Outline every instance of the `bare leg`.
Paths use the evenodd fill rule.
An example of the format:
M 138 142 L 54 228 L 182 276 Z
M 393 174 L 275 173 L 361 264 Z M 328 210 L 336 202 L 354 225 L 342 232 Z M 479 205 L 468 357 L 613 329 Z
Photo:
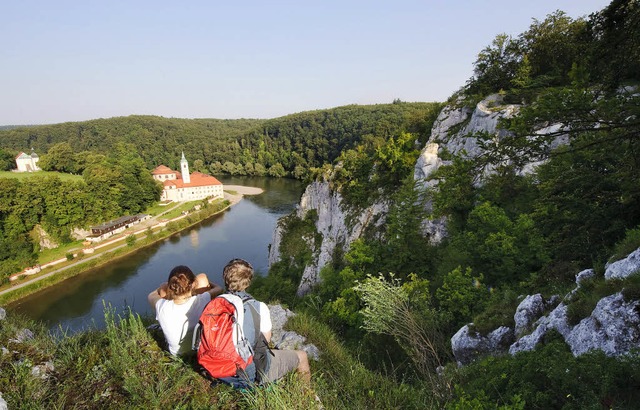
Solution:
M 298 365 L 297 370 L 301 377 L 303 381 L 309 384 L 311 379 L 310 368 L 308 360 L 307 352 L 300 350 L 296 350 L 295 353 L 297 354 L 299 361 Z

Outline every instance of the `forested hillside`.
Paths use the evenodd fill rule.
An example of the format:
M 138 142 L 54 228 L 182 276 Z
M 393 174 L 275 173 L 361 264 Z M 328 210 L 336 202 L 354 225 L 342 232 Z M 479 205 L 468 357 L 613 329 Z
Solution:
M 82 172 L 82 158 L 85 152 L 106 154 L 122 143 L 133 145 L 150 170 L 161 163 L 177 169 L 183 151 L 195 170 L 215 174 L 290 176 L 297 178 L 306 177 L 309 167 L 317 167 L 334 160 L 344 147 L 351 147 L 368 136 L 388 137 L 402 130 L 412 131 L 425 136 L 430 125 L 424 121 L 439 105 L 431 103 L 404 103 L 396 100 L 396 103 L 367 106 L 348 106 L 300 113 L 269 120 L 249 120 L 179 119 L 148 116 L 135 116 L 93 120 L 82 122 L 16 128 L 0 132 L 0 160 L 6 157 L 5 169 L 11 166 L 10 155 L 3 155 L 33 148 L 41 157 L 43 169 L 67 172 Z
M 368 139 L 342 152 L 333 165 L 316 170 L 317 181 L 309 188 L 299 210 L 281 222 L 282 239 L 275 247 L 279 253 L 267 279 L 253 292 L 276 296 L 309 312 L 329 324 L 375 369 L 394 369 L 399 380 L 427 380 L 435 396 L 442 394 L 467 409 L 509 405 L 536 408 L 585 408 L 597 403 L 631 409 L 639 389 L 637 352 L 616 363 L 597 351 L 574 359 L 562 337 L 545 339 L 548 346 L 531 352 L 477 362 L 463 370 L 452 370 L 450 390 L 443 391 L 444 378 L 435 375 L 438 367 L 452 362 L 451 338 L 461 326 L 471 322 L 482 335 L 499 327 L 514 329 L 514 313 L 524 295 L 541 293 L 545 300 L 556 300 L 546 309 L 552 309 L 575 288 L 575 276 L 584 269 L 595 268 L 589 286 L 567 300 L 569 324 L 574 325 L 590 315 L 599 298 L 624 289 L 625 303 L 638 307 L 638 274 L 628 283 L 604 281 L 605 263 L 625 257 L 640 246 L 640 1 L 614 1 L 603 10 L 588 17 L 573 19 L 558 11 L 532 23 L 529 29 L 517 37 L 500 35 L 477 56 L 474 75 L 441 113 L 423 155 L 431 161 L 426 179 L 414 178 L 417 153 L 411 137 L 400 133 L 387 140 Z M 596 389 L 599 380 L 588 368 L 604 369 L 602 377 L 612 381 Z M 444 239 L 434 235 L 433 225 L 443 225 Z M 318 283 L 302 298 L 295 296 L 309 287 L 309 281 Z M 622 332 L 638 333 L 637 325 Z M 322 267 L 316 278 L 315 267 Z

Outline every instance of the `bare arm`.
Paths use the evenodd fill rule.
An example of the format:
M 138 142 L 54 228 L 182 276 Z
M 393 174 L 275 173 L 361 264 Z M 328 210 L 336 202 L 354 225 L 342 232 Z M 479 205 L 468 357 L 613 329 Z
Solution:
M 159 300 L 166 297 L 166 290 L 168 285 L 167 282 L 164 282 L 155 290 L 149 293 L 148 297 L 148 301 L 155 312 L 155 306 L 158 300 Z
M 193 285 L 194 286 L 193 293 L 195 294 L 199 294 L 207 292 L 210 294 L 212 299 L 214 298 L 223 292 L 223 289 L 215 283 L 211 283 L 205 273 L 201 273 L 197 275 Z

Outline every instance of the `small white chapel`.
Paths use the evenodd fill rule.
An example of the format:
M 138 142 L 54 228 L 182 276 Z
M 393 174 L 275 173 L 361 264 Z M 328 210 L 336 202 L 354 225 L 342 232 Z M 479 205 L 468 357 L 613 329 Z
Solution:
M 25 152 L 21 152 L 15 159 L 17 168 L 17 172 L 31 172 L 40 171 L 41 169 L 36 165 L 39 160 L 39 156 L 34 152 L 33 147 L 31 150 L 31 154 L 26 154 Z
M 185 157 L 183 151 L 180 163 L 181 168 L 180 172 L 174 171 L 164 165 L 160 165 L 152 171 L 153 178 L 159 181 L 163 184 L 163 190 L 161 197 L 161 201 L 173 201 L 177 202 L 192 201 L 207 198 L 223 198 L 224 196 L 222 183 L 214 177 L 204 173 L 196 172 L 190 174 L 188 162 Z

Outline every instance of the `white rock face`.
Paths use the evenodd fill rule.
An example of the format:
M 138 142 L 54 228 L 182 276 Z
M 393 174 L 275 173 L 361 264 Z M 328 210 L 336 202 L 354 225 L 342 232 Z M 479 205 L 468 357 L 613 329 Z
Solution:
M 319 280 L 319 272 L 326 264 L 330 262 L 335 248 L 339 246 L 346 252 L 353 241 L 361 237 L 365 228 L 372 224 L 378 226 L 383 223 L 389 205 L 383 202 L 373 204 L 358 215 L 351 217 L 351 226 L 347 225 L 347 214 L 342 204 L 342 198 L 340 194 L 331 190 L 328 182 L 313 182 L 305 190 L 297 210 L 297 216 L 303 219 L 310 210 L 315 210 L 317 214 L 316 231 L 322 235 L 322 240 L 319 249 L 313 249 L 315 257 L 315 262 L 306 266 L 297 292 L 299 296 L 306 294 Z M 281 232 L 274 232 L 274 240 L 270 248 L 269 260 L 270 264 L 280 260 L 279 249 L 279 244 L 281 240 Z
M 272 236 L 272 240 L 269 246 L 268 259 L 268 263 L 269 267 L 280 260 L 280 253 L 279 249 L 282 238 L 282 230 L 281 221 L 279 220 Z
M 0 410 L 8 410 L 8 405 L 6 401 L 4 399 L 0 393 Z
M 54 241 L 48 233 L 43 229 L 41 225 L 35 225 L 33 230 L 35 234 L 38 239 L 40 248 L 43 249 L 52 249 L 58 247 L 58 243 Z
M 0 320 L 4 320 L 6 317 L 6 310 L 2 308 L 0 308 Z
M 426 180 L 430 176 L 442 165 L 443 161 L 438 156 L 439 145 L 435 143 L 428 143 L 423 149 L 416 163 L 414 171 L 414 180 Z
M 578 356 L 591 350 L 599 349 L 609 356 L 615 356 L 628 353 L 631 349 L 640 347 L 640 302 L 634 301 L 629 303 L 625 302 L 621 292 L 600 300 L 591 315 L 576 325 L 565 339 L 569 345 L 574 355 Z
M 623 279 L 627 277 L 636 272 L 640 271 L 640 248 L 630 254 L 624 259 L 615 262 L 608 265 L 605 272 L 605 279 L 609 280 L 612 279 Z

